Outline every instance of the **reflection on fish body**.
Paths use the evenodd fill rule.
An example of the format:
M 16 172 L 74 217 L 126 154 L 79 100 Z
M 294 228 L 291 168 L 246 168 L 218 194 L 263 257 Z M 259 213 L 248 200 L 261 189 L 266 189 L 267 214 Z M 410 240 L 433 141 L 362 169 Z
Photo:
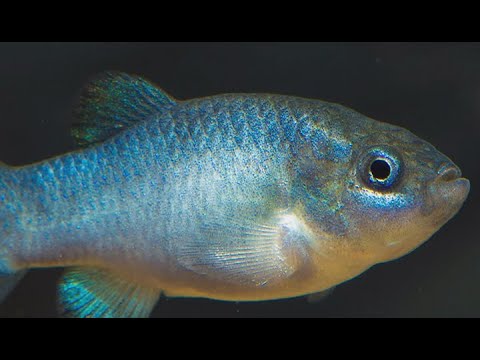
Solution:
M 459 210 L 469 191 L 469 183 L 450 159 L 405 129 L 373 120 L 343 106 L 310 99 L 268 94 L 229 94 L 178 102 L 142 78 L 119 73 L 107 73 L 92 81 L 83 93 L 73 131 L 79 150 L 38 163 L 21 167 L 2 166 L 0 170 L 0 273 L 4 276 L 3 287 L 11 287 L 14 275 L 29 268 L 62 266 L 67 268 L 59 286 L 59 302 L 66 314 L 83 317 L 148 316 L 161 292 L 169 296 L 202 297 L 235 301 L 277 299 L 321 292 L 354 277 L 375 264 L 397 258 L 411 251 L 425 241 Z

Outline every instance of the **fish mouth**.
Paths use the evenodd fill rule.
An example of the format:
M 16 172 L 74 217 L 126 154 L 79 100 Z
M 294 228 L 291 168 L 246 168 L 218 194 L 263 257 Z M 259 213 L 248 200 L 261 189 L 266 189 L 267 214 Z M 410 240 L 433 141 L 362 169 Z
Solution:
M 463 177 L 460 169 L 456 165 L 449 163 L 441 166 L 437 172 L 437 176 L 432 183 L 430 189 L 430 193 L 432 197 L 434 207 L 436 210 L 436 223 L 441 223 L 446 221 L 456 214 L 466 199 L 470 190 L 470 184 L 469 180 Z
M 455 180 L 461 178 L 461 170 L 456 166 L 452 164 L 445 164 L 441 166 L 437 172 L 438 175 L 436 180 L 439 181 L 443 181 L 447 182 Z
M 470 183 L 468 179 L 461 177 L 462 174 L 460 169 L 456 165 L 450 164 L 446 164 L 441 166 L 437 172 L 437 176 L 435 180 L 437 187 L 442 187 L 447 190 L 454 191 L 459 193 L 466 195 L 462 197 L 464 201 L 470 189 Z

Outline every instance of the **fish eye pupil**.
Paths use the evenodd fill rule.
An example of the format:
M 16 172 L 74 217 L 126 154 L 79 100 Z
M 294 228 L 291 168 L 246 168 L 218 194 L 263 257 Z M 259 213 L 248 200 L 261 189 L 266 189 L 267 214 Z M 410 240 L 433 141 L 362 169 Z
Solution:
M 378 160 L 373 161 L 370 167 L 370 171 L 373 177 L 378 180 L 383 180 L 387 179 L 390 175 L 391 171 L 391 167 L 387 161 L 380 159 L 376 159 Z

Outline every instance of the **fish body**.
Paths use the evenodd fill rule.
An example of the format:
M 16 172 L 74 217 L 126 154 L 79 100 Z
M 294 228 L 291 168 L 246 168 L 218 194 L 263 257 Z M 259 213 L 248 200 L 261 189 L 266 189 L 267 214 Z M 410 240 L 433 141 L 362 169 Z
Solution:
M 0 270 L 5 276 L 40 267 L 68 267 L 59 287 L 60 303 L 65 311 L 75 316 L 147 316 L 161 292 L 168 296 L 204 297 L 234 301 L 278 299 L 320 292 L 358 275 L 373 265 L 402 256 L 421 244 L 458 211 L 469 191 L 468 180 L 461 178 L 459 168 L 431 145 L 402 128 L 376 121 L 340 105 L 310 99 L 270 94 L 229 94 L 178 102 L 143 79 L 129 75 L 109 73 L 93 81 L 83 95 L 73 130 L 79 149 L 38 163 L 15 168 L 2 166 L 0 173 Z

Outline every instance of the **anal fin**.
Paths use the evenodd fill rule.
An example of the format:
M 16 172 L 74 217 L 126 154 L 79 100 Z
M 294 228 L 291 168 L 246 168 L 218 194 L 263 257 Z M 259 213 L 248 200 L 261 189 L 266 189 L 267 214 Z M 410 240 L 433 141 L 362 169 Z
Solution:
M 107 271 L 103 270 L 88 268 L 69 268 L 60 281 L 59 288 L 59 303 L 63 316 L 71 317 L 114 318 L 137 318 L 148 317 L 158 299 L 160 294 L 159 290 L 145 287 L 126 281 Z

